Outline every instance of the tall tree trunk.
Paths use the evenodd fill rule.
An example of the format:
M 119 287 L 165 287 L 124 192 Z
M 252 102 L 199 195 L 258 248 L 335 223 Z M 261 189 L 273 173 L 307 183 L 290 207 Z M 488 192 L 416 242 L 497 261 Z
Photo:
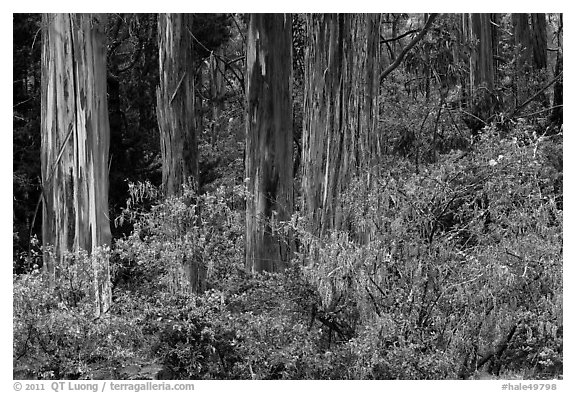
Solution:
M 108 213 L 108 162 L 110 133 L 106 95 L 106 53 L 105 36 L 106 18 L 101 14 L 44 14 L 43 19 L 42 81 L 41 129 L 42 133 L 42 177 L 44 193 L 43 224 L 43 244 L 53 246 L 53 252 L 45 256 L 44 269 L 53 281 L 65 261 L 65 253 L 83 250 L 92 253 L 100 246 L 110 245 L 111 237 Z M 92 259 L 93 287 L 89 289 L 94 302 L 94 313 L 98 316 L 109 309 L 111 301 L 109 262 L 107 257 Z
M 378 50 L 380 15 L 372 14 L 313 14 L 307 16 L 309 45 L 306 50 L 304 120 L 303 135 L 303 190 L 306 211 L 313 224 L 313 231 L 319 236 L 331 229 L 339 229 L 342 224 L 339 196 L 352 175 L 373 164 L 381 152 L 380 140 L 376 132 L 378 118 L 379 54 Z
M 495 84 L 499 79 L 499 74 L 498 72 L 499 68 L 499 64 L 501 56 L 500 48 L 501 38 L 500 27 L 502 22 L 501 19 L 501 14 L 497 13 L 493 13 L 490 17 L 491 17 L 491 33 L 492 41 L 493 57 L 492 57 L 494 72 L 494 78 Z
M 477 88 L 483 87 L 491 91 L 494 89 L 494 72 L 493 59 L 492 32 L 490 14 L 483 13 L 481 14 L 471 14 L 471 36 L 475 45 L 474 46 L 471 57 L 471 85 Z
M 547 31 L 546 14 L 540 13 L 531 13 L 532 31 L 533 55 L 534 67 L 539 70 L 547 68 Z
M 531 54 L 531 44 L 530 29 L 528 21 L 528 14 L 524 13 L 512 13 L 512 21 L 514 32 L 514 43 L 516 47 L 516 62 L 520 64 L 527 63 L 529 58 Z
M 534 69 L 541 71 L 538 80 L 537 88 L 541 89 L 546 82 L 547 74 L 546 76 L 547 60 L 547 29 L 546 14 L 540 13 L 531 13 L 533 52 L 533 61 Z M 538 101 L 545 107 L 549 106 L 548 96 L 545 91 L 538 95 Z
M 554 87 L 554 98 L 553 105 L 554 107 L 551 114 L 551 121 L 560 126 L 563 124 L 563 78 L 560 78 L 556 83 Z M 558 77 L 563 71 L 563 14 L 558 14 L 559 24 L 557 33 L 557 42 L 558 48 L 556 60 L 555 77 Z
M 192 39 L 191 34 L 192 14 L 158 14 L 158 36 L 160 84 L 157 89 L 157 115 L 160 132 L 162 163 L 162 183 L 164 191 L 167 196 L 182 194 L 184 185 L 188 185 L 198 191 L 198 159 L 195 116 L 194 69 L 192 58 Z M 200 292 L 204 289 L 206 269 L 197 255 L 184 255 L 182 265 L 176 268 L 174 279 L 175 288 L 193 292 Z
M 515 56 L 515 96 L 515 105 L 522 103 L 528 96 L 527 88 L 528 80 L 528 76 L 530 68 L 530 58 L 532 53 L 531 42 L 531 36 L 530 27 L 528 21 L 528 14 L 524 13 L 514 13 L 512 16 L 512 20 L 514 32 Z
M 491 15 L 484 13 L 480 14 L 479 13 L 469 14 L 469 37 L 471 45 L 470 62 L 470 109 L 473 117 L 467 122 L 473 131 L 479 131 L 494 112 L 494 105 L 496 101 L 494 95 L 494 85 L 495 73 L 494 68 L 493 55 Z
M 563 125 L 563 78 L 561 77 L 556 83 L 554 87 L 554 95 L 553 108 L 551 114 L 551 121 L 559 125 Z M 562 49 L 559 47 L 557 55 L 555 71 L 555 77 L 558 77 L 563 71 L 563 60 Z
M 213 145 L 217 143 L 218 138 L 220 135 L 223 122 L 222 121 L 221 116 L 224 110 L 224 101 L 226 90 L 224 81 L 225 66 L 219 63 L 217 56 L 220 57 L 224 54 L 222 48 L 219 48 L 216 52 L 216 54 L 211 54 L 209 64 L 209 69 L 211 109 L 211 141 Z
M 181 193 L 183 184 L 189 183 L 196 188 L 198 180 L 198 159 L 196 135 L 194 125 L 194 72 L 192 58 L 192 41 L 190 31 L 192 19 L 192 14 L 158 14 L 159 68 L 160 82 L 157 92 L 157 114 L 160 133 L 162 161 L 162 185 L 167 196 Z
M 285 221 L 289 219 L 292 213 L 293 195 L 293 175 L 292 171 L 293 143 L 292 115 L 292 19 L 290 14 L 251 14 L 249 23 L 247 42 L 247 92 L 246 149 L 245 165 L 248 191 L 249 195 L 246 204 L 246 269 L 253 272 L 268 271 L 279 271 L 285 268 L 290 258 L 289 242 L 273 229 L 269 220 Z

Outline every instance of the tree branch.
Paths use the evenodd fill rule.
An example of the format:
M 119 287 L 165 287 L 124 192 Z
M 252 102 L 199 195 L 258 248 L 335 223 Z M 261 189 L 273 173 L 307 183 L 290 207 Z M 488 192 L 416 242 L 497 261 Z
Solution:
M 396 41 L 408 35 L 422 31 L 419 29 L 415 29 L 408 31 L 396 37 L 385 39 L 382 35 L 380 43 L 387 43 L 391 42 Z
M 562 71 L 553 79 L 531 97 L 528 99 L 523 103 L 515 108 L 512 112 L 508 114 L 508 117 L 511 117 L 518 113 L 524 107 L 535 99 L 542 93 L 552 85 L 559 79 L 562 77 L 563 73 L 563 71 Z
M 385 70 L 384 70 L 380 76 L 380 83 L 382 83 L 385 78 L 400 65 L 405 56 L 424 36 L 431 26 L 432 24 L 439 14 L 435 13 L 429 15 L 429 17 L 424 27 L 420 31 L 417 36 L 413 38 L 411 42 L 405 47 L 394 62 Z

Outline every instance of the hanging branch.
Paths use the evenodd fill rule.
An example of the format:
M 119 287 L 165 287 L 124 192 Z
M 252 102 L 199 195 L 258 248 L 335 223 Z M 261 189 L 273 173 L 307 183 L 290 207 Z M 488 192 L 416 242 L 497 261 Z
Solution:
M 405 56 L 424 36 L 431 26 L 432 24 L 439 14 L 434 13 L 429 16 L 424 27 L 420 31 L 417 36 L 413 38 L 411 42 L 405 47 L 393 63 L 385 70 L 381 73 L 380 78 L 380 83 L 382 83 L 385 78 L 400 65 L 402 61 Z

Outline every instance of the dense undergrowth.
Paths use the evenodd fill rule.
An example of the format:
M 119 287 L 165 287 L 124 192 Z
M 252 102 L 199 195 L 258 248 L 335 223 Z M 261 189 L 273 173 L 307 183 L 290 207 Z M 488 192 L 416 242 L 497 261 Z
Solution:
M 247 274 L 243 268 L 243 189 L 223 186 L 210 193 L 163 200 L 149 183 L 132 186 L 130 202 L 119 220 L 131 221 L 135 230 L 106 252 L 112 260 L 113 306 L 105 316 L 94 320 L 86 289 L 93 256 L 71 256 L 52 287 L 38 271 L 14 276 L 14 371 L 18 378 L 219 379 L 445 379 L 489 377 L 494 378 L 557 378 L 562 376 L 562 136 L 545 136 L 521 121 L 505 133 L 488 126 L 470 148 L 437 153 L 437 161 L 414 168 L 414 159 L 392 156 L 371 173 L 354 178 L 343 197 L 341 213 L 345 231 L 333 232 L 320 239 L 309 233 L 305 219 L 295 214 L 290 222 L 274 224 L 277 230 L 292 235 L 297 246 L 291 266 L 284 274 Z M 205 277 L 205 291 L 199 295 L 188 294 L 182 265 L 192 266 Z M 28 255 L 31 265 L 38 256 Z

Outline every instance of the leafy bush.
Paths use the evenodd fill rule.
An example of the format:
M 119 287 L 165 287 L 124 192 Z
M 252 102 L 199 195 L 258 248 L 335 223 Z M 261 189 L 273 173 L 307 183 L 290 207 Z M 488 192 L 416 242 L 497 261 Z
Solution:
M 13 304 L 14 326 L 14 373 L 20 377 L 54 379 L 78 379 L 93 378 L 99 364 L 118 365 L 135 354 L 135 349 L 140 342 L 139 328 L 132 322 L 112 313 L 95 319 L 89 290 L 92 286 L 93 258 L 108 258 L 105 251 L 88 257 L 86 253 L 70 254 L 64 260 L 54 281 L 50 282 L 40 271 L 36 270 L 28 274 L 13 277 L 14 296 Z
M 240 269 L 243 265 L 243 216 L 233 207 L 241 196 L 240 189 L 228 190 L 221 186 L 215 193 L 196 195 L 190 188 L 185 188 L 183 195 L 179 197 L 170 197 L 154 205 L 148 210 L 139 209 L 137 205 L 147 198 L 155 198 L 160 193 L 150 183 L 131 186 L 131 196 L 120 220 L 130 220 L 134 226 L 134 232 L 127 238 L 118 240 L 115 249 L 117 258 L 116 273 L 128 278 L 141 289 L 149 286 L 169 289 L 174 292 L 187 292 L 191 274 L 198 274 L 198 280 L 204 282 L 210 287 L 224 279 L 233 271 Z
M 557 141 L 527 135 L 524 127 L 502 140 L 494 129 L 486 129 L 472 151 L 453 152 L 442 157 L 441 164 L 431 164 L 415 175 L 398 163 L 377 176 L 357 178 L 342 201 L 343 232 L 334 231 L 325 239 L 318 239 L 302 230 L 300 236 L 304 251 L 302 260 L 304 277 L 318 290 L 325 308 L 337 311 L 341 326 L 351 327 L 354 345 L 356 377 L 433 378 L 468 377 L 478 369 L 484 368 L 496 375 L 507 370 L 523 370 L 531 376 L 561 374 L 562 278 L 562 231 L 561 190 L 557 185 L 562 175 L 552 157 Z M 355 337 L 369 337 L 366 342 Z M 436 367 L 423 366 L 428 362 Z

